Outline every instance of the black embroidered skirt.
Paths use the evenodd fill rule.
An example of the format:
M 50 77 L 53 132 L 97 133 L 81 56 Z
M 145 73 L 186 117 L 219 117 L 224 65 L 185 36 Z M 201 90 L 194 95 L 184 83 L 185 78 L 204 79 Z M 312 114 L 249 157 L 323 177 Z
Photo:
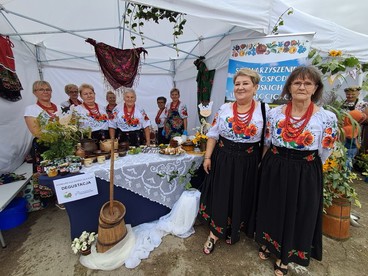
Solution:
M 204 222 L 208 224 L 210 229 L 217 237 L 222 238 L 230 237 L 232 243 L 239 241 L 241 231 L 245 232 L 249 237 L 253 237 L 255 229 L 255 215 L 257 183 L 257 175 L 260 156 L 259 147 L 259 143 L 235 143 L 220 136 L 219 142 L 216 145 L 211 158 L 211 167 L 210 174 L 206 175 L 203 185 L 200 202 L 199 216 Z
M 256 224 L 256 241 L 264 245 L 285 264 L 292 262 L 305 266 L 309 264 L 311 257 L 321 261 L 322 255 L 322 221 L 323 199 L 323 186 L 322 163 L 317 151 L 304 151 L 288 149 L 281 147 L 271 146 L 262 161 L 259 188 L 259 193 Z

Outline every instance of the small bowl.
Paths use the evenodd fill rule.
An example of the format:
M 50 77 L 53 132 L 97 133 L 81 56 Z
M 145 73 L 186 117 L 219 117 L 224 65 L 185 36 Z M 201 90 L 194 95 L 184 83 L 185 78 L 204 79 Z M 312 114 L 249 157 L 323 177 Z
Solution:
M 119 151 L 119 157 L 123 157 L 126 156 L 127 152 L 128 151 Z
M 84 161 L 84 166 L 88 167 L 92 166 L 93 160 L 93 158 L 85 158 Z

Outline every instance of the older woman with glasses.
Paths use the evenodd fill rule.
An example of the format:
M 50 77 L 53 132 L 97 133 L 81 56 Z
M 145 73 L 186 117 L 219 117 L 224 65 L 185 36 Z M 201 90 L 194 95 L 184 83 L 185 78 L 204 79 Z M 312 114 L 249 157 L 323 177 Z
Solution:
M 61 115 L 61 107 L 56 105 L 51 102 L 52 92 L 51 85 L 47 81 L 43 81 L 39 80 L 34 82 L 32 87 L 33 93 L 36 96 L 37 100 L 36 104 L 33 104 L 26 107 L 24 115 L 25 121 L 28 128 L 34 137 L 32 143 L 31 154 L 33 162 L 33 173 L 41 172 L 41 168 L 40 163 L 42 160 L 42 153 L 49 149 L 44 145 L 38 142 L 38 137 L 39 139 L 41 132 L 40 123 L 39 119 L 46 122 Z M 52 190 L 47 187 L 41 185 L 37 185 L 37 189 L 34 189 L 34 194 L 41 197 L 41 201 L 43 206 L 45 206 L 49 203 L 49 199 L 53 196 Z M 56 204 L 57 208 L 64 209 L 62 205 Z
M 268 259 L 271 254 L 275 255 L 276 261 L 274 265 L 275 275 L 279 276 L 287 274 L 287 264 L 293 262 L 303 266 L 308 266 L 311 258 L 322 260 L 322 222 L 323 200 L 323 185 L 322 166 L 332 151 L 337 132 L 337 120 L 335 114 L 316 105 L 322 95 L 323 86 L 319 72 L 313 66 L 301 67 L 297 68 L 291 73 L 284 86 L 281 96 L 288 99 L 288 103 L 274 108 L 268 113 L 267 120 L 268 129 L 265 143 L 267 150 L 262 160 L 261 167 L 256 225 L 256 241 L 260 244 L 259 257 L 263 260 Z
M 39 143 L 37 138 L 40 136 L 40 125 L 38 119 L 43 120 L 48 120 L 56 117 L 58 111 L 62 111 L 60 107 L 51 102 L 52 92 L 51 85 L 46 81 L 42 81 L 40 80 L 33 83 L 33 93 L 37 99 L 36 104 L 33 104 L 26 107 L 24 115 L 25 121 L 29 130 L 34 137 L 32 145 L 31 154 L 33 161 L 33 172 L 41 171 L 39 166 L 42 159 L 41 154 L 48 148 Z
M 67 84 L 64 88 L 65 92 L 69 97 L 69 99 L 68 100 L 63 102 L 60 104 L 63 109 L 64 110 L 66 111 L 70 109 L 71 105 L 77 106 L 83 103 L 78 99 L 79 95 L 78 86 L 74 84 Z

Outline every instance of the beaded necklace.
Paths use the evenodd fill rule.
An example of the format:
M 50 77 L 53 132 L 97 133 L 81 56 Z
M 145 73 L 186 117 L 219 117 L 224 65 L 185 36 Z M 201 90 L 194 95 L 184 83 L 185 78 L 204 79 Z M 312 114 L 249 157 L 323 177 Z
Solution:
M 84 107 L 89 111 L 89 115 L 95 118 L 99 117 L 101 115 L 99 111 L 99 108 L 97 103 L 94 104 L 94 107 L 91 108 L 84 103 L 83 102 Z
M 124 102 L 124 117 L 126 121 L 131 120 L 134 114 L 135 110 L 135 106 L 134 104 L 130 113 L 128 110 L 128 108 L 126 104 Z
M 254 110 L 255 110 L 255 102 L 253 99 L 250 107 L 248 111 L 244 113 L 238 113 L 238 106 L 236 101 L 233 105 L 233 111 L 234 125 L 235 125 L 242 129 L 246 128 L 249 124 L 252 118 Z M 241 114 L 241 116 L 238 115 Z
M 37 101 L 37 105 L 41 107 L 45 112 L 47 112 L 48 115 L 53 118 L 54 116 L 55 118 L 55 114 L 53 113 L 57 112 L 57 106 L 51 102 L 51 106 L 49 107 L 47 107 L 39 102 L 40 101 Z
M 308 123 L 310 120 L 312 116 L 314 107 L 314 103 L 312 101 L 303 116 L 298 119 L 295 118 L 291 116 L 292 104 L 292 102 L 289 102 L 286 107 L 285 112 L 285 135 L 289 138 L 293 139 L 298 137 L 303 131 L 305 127 Z M 300 124 L 300 126 L 296 125 Z

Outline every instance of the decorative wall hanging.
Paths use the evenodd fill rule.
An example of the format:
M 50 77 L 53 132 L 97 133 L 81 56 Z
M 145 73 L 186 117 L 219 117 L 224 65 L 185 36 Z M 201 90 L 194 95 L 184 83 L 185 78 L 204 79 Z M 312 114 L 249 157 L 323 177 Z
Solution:
M 209 104 L 211 96 L 211 92 L 215 73 L 215 70 L 208 70 L 206 65 L 203 60 L 206 58 L 202 57 L 201 57 L 195 61 L 194 64 L 197 68 L 198 71 L 196 80 L 197 82 L 197 101 L 198 105 L 201 104 L 206 107 Z M 199 119 L 201 122 L 202 115 L 200 114 L 200 110 L 198 110 L 199 112 Z
M 7 37 L 0 35 L 0 97 L 10 101 L 16 102 L 22 99 L 20 92 L 20 90 L 23 90 L 22 86 L 15 71 L 15 65 L 13 53 L 11 48 L 15 47 L 7 35 Z
M 100 65 L 101 69 L 106 81 L 110 84 L 113 89 L 116 90 L 122 87 L 132 87 L 140 65 L 140 53 L 149 54 L 143 47 L 132 49 L 125 49 L 125 50 L 116 48 L 103 43 L 95 43 L 97 42 L 89 37 L 86 41 L 95 47 L 95 53 Z

